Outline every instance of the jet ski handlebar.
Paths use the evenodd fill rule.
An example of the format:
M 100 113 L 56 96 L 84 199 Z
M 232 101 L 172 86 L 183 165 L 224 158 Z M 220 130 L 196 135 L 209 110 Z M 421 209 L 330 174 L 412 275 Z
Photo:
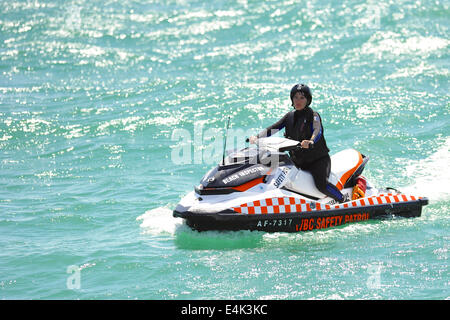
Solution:
M 266 147 L 269 147 L 269 149 L 275 150 L 279 152 L 292 151 L 298 150 L 303 151 L 306 149 L 301 146 L 301 142 L 287 138 L 260 138 L 263 139 L 275 139 L 275 143 L 272 143 L 272 145 L 264 143 L 262 144 Z M 310 141 L 309 145 L 309 149 L 310 149 L 314 148 L 314 143 Z M 246 143 L 250 142 L 250 138 L 246 138 Z M 279 145 L 284 145 L 285 146 L 281 146 Z
M 279 152 L 292 151 L 297 150 L 301 150 L 306 149 L 301 146 L 301 142 L 296 143 L 298 144 L 282 147 L 281 146 L 278 150 Z M 309 147 L 310 149 L 314 148 L 314 143 L 310 142 Z M 249 143 L 249 138 L 246 138 L 245 142 L 248 143 Z
M 307 150 L 308 148 L 304 148 L 302 147 L 300 141 L 297 145 L 293 146 L 282 147 L 280 148 L 279 149 L 280 152 L 291 151 L 299 150 L 302 151 Z M 314 144 L 309 142 L 309 149 L 313 149 L 314 148 Z
M 301 144 L 300 142 L 296 145 L 283 147 L 279 148 L 279 152 L 292 151 L 302 149 Z

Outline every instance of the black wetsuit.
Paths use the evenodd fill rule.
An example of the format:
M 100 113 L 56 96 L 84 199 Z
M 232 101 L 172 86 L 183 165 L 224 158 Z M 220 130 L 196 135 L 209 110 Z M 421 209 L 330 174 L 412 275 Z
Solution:
M 337 187 L 327 181 L 331 170 L 331 161 L 328 148 L 323 133 L 323 128 L 320 115 L 309 107 L 305 107 L 302 111 L 290 111 L 285 116 L 275 123 L 262 131 L 258 134 L 257 138 L 269 136 L 285 128 L 285 137 L 291 139 L 298 141 L 309 140 L 314 140 L 314 148 L 302 149 L 290 152 L 291 157 L 297 167 L 303 170 L 309 171 L 312 175 L 317 188 L 322 193 L 340 202 L 344 201 L 344 197 Z

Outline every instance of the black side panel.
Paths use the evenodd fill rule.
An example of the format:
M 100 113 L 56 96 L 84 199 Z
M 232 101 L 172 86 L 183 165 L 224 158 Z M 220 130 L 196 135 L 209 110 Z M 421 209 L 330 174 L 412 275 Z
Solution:
M 344 186 L 344 188 L 349 188 L 355 186 L 356 182 L 356 178 L 360 175 L 364 169 L 365 166 L 369 160 L 369 157 L 362 155 L 363 159 L 363 161 L 361 165 L 357 168 L 353 174 L 347 181 Z

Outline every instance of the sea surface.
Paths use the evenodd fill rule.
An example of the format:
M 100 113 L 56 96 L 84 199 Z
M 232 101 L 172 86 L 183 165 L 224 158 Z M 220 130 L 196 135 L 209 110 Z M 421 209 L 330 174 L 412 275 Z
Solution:
M 450 86 L 450 1 L 401 0 L 389 1 L 259 0 L 173 1 L 1 0 L 0 13 L 0 299 L 450 299 L 448 253 L 450 232 Z M 311 107 L 321 114 L 331 155 L 346 148 L 354 148 L 371 158 L 363 173 L 375 186 L 396 188 L 406 193 L 430 198 L 419 219 L 395 218 L 369 221 L 305 233 L 223 232 L 195 232 L 171 215 L 178 201 L 198 184 L 204 173 L 221 160 L 226 124 L 230 118 L 229 133 L 254 134 L 278 120 L 291 109 L 288 91 L 299 81 L 310 86 L 314 95 Z M 244 141 L 226 142 L 230 148 L 245 148 Z

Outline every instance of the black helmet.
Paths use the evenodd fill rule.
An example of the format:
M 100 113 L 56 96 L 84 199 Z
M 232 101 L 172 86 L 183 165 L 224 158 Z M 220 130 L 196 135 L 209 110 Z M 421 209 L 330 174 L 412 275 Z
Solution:
M 297 84 L 293 86 L 290 93 L 290 96 L 292 104 L 293 106 L 293 99 L 296 93 L 298 92 L 302 92 L 302 93 L 305 97 L 307 100 L 307 105 L 305 106 L 309 106 L 310 105 L 312 100 L 312 96 L 310 88 L 307 85 L 303 84 Z

